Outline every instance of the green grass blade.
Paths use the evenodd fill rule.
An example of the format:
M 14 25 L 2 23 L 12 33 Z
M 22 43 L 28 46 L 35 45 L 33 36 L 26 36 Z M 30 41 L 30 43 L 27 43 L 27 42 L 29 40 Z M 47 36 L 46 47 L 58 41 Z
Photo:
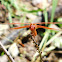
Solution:
M 45 34 L 40 44 L 39 50 L 40 48 L 40 51 L 43 47 L 43 46 L 46 42 L 49 36 L 50 30 L 47 30 L 45 33 Z
M 30 11 L 24 8 L 21 8 L 19 9 L 25 12 L 32 13 L 40 11 L 43 11 L 43 9 L 34 10 L 30 10 Z
M 53 0 L 52 7 L 51 18 L 51 20 L 49 21 L 53 22 L 55 11 L 58 1 L 59 0 Z
M 43 13 L 45 18 L 45 22 L 48 22 L 48 15 L 46 9 L 47 8 L 45 8 Z M 46 23 L 46 25 L 47 25 L 47 24 Z
M 8 17 L 9 19 L 9 23 L 12 23 L 12 18 L 10 12 Z M 13 27 L 13 25 L 9 25 L 12 27 Z
M 44 44 L 46 43 L 47 39 L 49 36 L 50 30 L 48 30 L 45 32 L 45 36 L 43 38 L 41 43 L 40 44 L 40 51 L 42 49 Z M 54 14 L 57 4 L 58 0 L 53 0 L 53 7 L 51 17 L 51 22 L 53 22 Z M 47 21 L 47 15 L 48 14 L 44 14 L 45 18 L 45 21 Z M 46 11 L 44 12 L 46 13 Z

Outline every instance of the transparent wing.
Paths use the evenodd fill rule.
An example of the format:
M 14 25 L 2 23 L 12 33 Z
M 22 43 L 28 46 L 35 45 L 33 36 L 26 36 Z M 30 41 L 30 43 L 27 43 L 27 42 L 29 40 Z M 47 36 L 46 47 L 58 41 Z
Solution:
M 62 22 L 41 22 L 39 23 L 31 23 L 34 24 L 62 24 Z M 7 23 L 10 24 L 32 24 L 30 23 Z
M 41 22 L 39 23 L 32 23 L 35 24 L 62 24 L 62 22 Z
M 31 24 L 29 23 L 7 23 L 10 24 Z

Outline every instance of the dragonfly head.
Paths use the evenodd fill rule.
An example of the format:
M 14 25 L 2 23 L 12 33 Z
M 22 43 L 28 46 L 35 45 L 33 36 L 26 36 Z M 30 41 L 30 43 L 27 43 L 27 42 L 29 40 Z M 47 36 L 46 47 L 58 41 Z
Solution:
M 34 30 L 35 29 L 35 25 L 34 24 L 30 24 L 30 30 Z

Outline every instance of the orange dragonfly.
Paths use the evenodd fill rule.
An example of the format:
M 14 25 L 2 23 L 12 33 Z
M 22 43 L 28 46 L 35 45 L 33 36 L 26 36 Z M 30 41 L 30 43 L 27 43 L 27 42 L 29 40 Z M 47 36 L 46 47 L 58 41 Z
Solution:
M 57 29 L 51 28 L 39 25 L 36 24 L 62 24 L 62 22 L 42 22 L 40 23 L 7 23 L 10 24 L 28 24 L 28 25 L 20 27 L 10 28 L 13 29 L 18 29 L 25 28 L 29 28 L 31 30 L 31 34 L 35 37 L 37 34 L 37 33 L 36 29 L 41 28 L 54 30 L 59 30 Z

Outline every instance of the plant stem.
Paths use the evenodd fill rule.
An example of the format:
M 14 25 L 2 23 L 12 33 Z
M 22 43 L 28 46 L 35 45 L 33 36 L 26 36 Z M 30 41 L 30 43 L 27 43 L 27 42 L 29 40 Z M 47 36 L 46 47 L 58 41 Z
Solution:
M 36 42 L 35 38 L 32 36 L 31 37 L 33 41 L 33 44 L 34 42 L 36 46 L 40 57 L 40 62 L 42 62 L 41 57 L 41 52 L 37 43 Z
M 5 48 L 1 42 L 0 40 L 0 46 L 1 46 L 3 50 L 11 61 L 11 62 L 15 62 L 12 57 L 9 53 Z

